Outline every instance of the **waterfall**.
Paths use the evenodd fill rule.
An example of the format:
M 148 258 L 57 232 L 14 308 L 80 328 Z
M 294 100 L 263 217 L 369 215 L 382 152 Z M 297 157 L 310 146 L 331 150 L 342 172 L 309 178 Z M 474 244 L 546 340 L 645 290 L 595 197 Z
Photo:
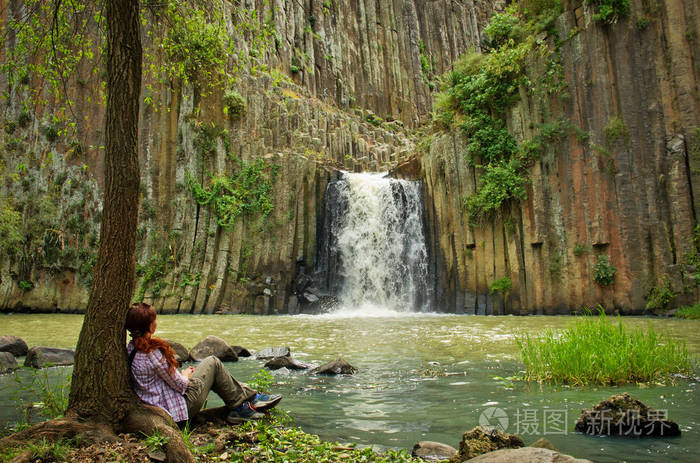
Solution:
M 419 182 L 388 178 L 383 174 L 359 173 L 343 173 L 339 179 L 330 183 L 326 190 L 323 226 L 319 243 L 319 260 L 317 268 L 324 278 L 323 284 L 328 292 L 338 298 L 343 308 L 351 310 L 368 310 L 375 308 L 400 312 L 421 311 L 428 310 L 432 299 L 432 288 L 430 284 L 428 254 L 424 238 L 422 187 Z

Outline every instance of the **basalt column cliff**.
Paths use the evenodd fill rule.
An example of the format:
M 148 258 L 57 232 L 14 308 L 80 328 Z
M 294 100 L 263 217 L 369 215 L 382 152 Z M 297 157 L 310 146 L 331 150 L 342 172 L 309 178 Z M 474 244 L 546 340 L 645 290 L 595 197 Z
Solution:
M 431 296 L 438 311 L 485 314 L 567 313 L 598 304 L 627 312 L 662 311 L 697 300 L 698 245 L 696 228 L 700 167 L 699 0 L 635 1 L 624 14 L 600 19 L 600 1 L 530 1 L 508 6 L 502 1 L 441 0 L 215 1 L 206 2 L 161 2 L 143 6 L 144 73 L 140 119 L 141 195 L 136 299 L 148 301 L 165 313 L 296 313 L 306 302 L 299 284 L 316 269 L 326 187 L 342 170 L 380 172 L 422 181 Z M 104 98 L 99 11 L 89 4 L 53 15 L 37 6 L 39 2 L 13 0 L 0 13 L 6 38 L 0 51 L 2 102 L 0 164 L 0 308 L 4 311 L 83 311 L 99 236 Z M 507 130 L 520 152 L 539 153 L 513 162 L 494 154 L 493 159 L 525 179 L 507 190 L 498 208 L 477 218 L 479 193 L 491 180 L 486 160 L 471 154 L 481 132 L 463 104 L 447 124 L 435 99 L 451 89 L 450 71 L 466 68 L 469 79 L 489 67 L 518 78 L 497 95 L 510 95 L 498 130 Z M 36 56 L 38 42 L 56 37 L 55 56 Z M 505 59 L 494 64 L 501 51 L 519 63 L 517 73 Z M 532 13 L 544 7 L 551 17 L 544 27 L 536 23 L 546 14 Z M 39 33 L 53 20 L 59 22 L 53 35 Z M 501 23 L 515 32 L 500 36 Z M 461 102 L 477 94 L 461 91 Z M 497 119 L 491 107 L 488 121 Z

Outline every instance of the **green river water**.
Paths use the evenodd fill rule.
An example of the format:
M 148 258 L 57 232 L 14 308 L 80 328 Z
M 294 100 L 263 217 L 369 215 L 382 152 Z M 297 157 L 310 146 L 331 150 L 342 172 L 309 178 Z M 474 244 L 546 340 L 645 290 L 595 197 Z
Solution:
M 435 440 L 457 447 L 462 433 L 484 421 L 495 410 L 495 416 L 508 432 L 518 433 L 528 444 L 545 435 L 562 452 L 597 462 L 700 461 L 700 378 L 678 380 L 677 384 L 594 388 L 529 385 L 502 379 L 523 369 L 512 334 L 518 331 L 536 333 L 547 327 L 564 329 L 573 319 L 565 316 L 491 317 L 420 314 L 381 313 L 371 316 L 355 313 L 314 316 L 159 316 L 156 335 L 177 341 L 189 348 L 210 333 L 252 351 L 266 347 L 289 346 L 294 357 L 302 361 L 321 363 L 341 356 L 360 370 L 351 377 L 317 377 L 296 373 L 275 375 L 274 391 L 285 395 L 280 407 L 290 412 L 297 425 L 324 438 L 384 448 L 411 448 L 416 441 Z M 614 393 L 626 391 L 655 409 L 667 410 L 669 417 L 680 424 L 683 434 L 678 438 L 644 439 L 592 437 L 574 433 L 573 428 L 582 408 L 590 407 Z M 82 315 L 44 315 L 0 314 L 0 333 L 21 336 L 30 346 L 75 347 L 82 320 Z M 624 317 L 624 325 L 639 328 L 652 327 L 686 343 L 690 351 L 700 355 L 700 321 Z M 0 425 L 18 419 L 15 400 L 17 388 L 12 375 L 0 376 Z M 263 361 L 244 359 L 226 365 L 234 376 L 245 381 L 262 367 Z M 51 374 L 68 374 L 70 368 L 53 368 Z M 211 394 L 210 407 L 221 403 Z

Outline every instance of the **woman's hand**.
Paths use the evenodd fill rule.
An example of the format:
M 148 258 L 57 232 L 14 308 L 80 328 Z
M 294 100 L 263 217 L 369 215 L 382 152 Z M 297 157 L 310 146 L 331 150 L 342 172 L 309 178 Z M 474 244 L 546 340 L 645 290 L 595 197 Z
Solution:
M 194 367 L 192 366 L 188 367 L 188 368 L 181 370 L 181 374 L 187 378 L 189 379 L 191 375 L 194 371 Z

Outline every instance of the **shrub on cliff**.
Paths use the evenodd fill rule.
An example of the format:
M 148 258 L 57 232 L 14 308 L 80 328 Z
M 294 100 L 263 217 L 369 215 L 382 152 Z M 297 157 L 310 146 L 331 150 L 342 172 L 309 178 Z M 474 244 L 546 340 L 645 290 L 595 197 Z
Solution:
M 599 22 L 607 24 L 612 24 L 617 22 L 621 18 L 628 16 L 630 12 L 630 0 L 586 0 L 586 5 L 592 5 L 596 7 L 596 12 L 594 15 L 594 19 Z
M 548 381 L 578 385 L 613 385 L 638 382 L 653 382 L 673 380 L 676 374 L 691 374 L 695 365 L 695 360 L 688 352 L 685 345 L 658 333 L 651 326 L 646 330 L 630 330 L 623 325 L 620 316 L 616 324 L 610 323 L 602 310 L 597 317 L 588 315 L 577 318 L 564 332 L 557 332 L 547 329 L 541 336 L 518 335 L 516 339 L 526 370 L 524 379 L 528 381 Z
M 595 282 L 601 286 L 607 286 L 612 284 L 615 280 L 617 270 L 610 262 L 606 255 L 602 254 L 598 256 L 598 259 L 594 267 L 594 273 L 593 277 Z

